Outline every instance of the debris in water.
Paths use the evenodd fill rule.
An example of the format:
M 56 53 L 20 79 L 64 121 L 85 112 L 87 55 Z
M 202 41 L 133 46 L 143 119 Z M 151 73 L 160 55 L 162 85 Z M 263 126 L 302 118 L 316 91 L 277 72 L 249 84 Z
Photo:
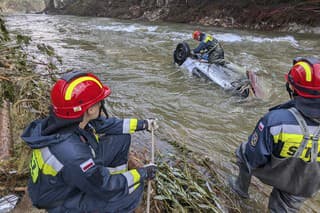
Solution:
M 10 195 L 5 196 L 1 198 L 0 199 L 0 211 L 1 213 L 5 213 L 9 212 L 14 209 L 14 208 L 18 202 L 19 198 L 18 196 L 12 194 Z

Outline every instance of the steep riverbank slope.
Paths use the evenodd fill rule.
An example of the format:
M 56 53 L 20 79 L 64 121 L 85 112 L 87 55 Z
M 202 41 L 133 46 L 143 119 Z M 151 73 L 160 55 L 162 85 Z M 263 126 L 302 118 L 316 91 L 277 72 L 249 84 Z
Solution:
M 63 14 L 68 14 L 84 16 L 110 17 L 114 18 L 131 19 L 135 19 L 151 21 L 164 21 L 182 23 L 200 24 L 209 26 L 213 26 L 233 28 L 241 28 L 261 30 L 277 30 L 284 31 L 320 33 L 320 0 L 296 0 L 292 1 L 284 0 L 265 0 L 261 1 L 247 0 L 232 0 L 228 1 L 218 0 L 213 1 L 207 0 L 183 0 L 137 0 L 133 1 L 121 0 L 111 0 L 107 1 L 99 0 L 80 1 L 69 1 L 70 3 L 61 8 L 48 8 L 48 13 Z

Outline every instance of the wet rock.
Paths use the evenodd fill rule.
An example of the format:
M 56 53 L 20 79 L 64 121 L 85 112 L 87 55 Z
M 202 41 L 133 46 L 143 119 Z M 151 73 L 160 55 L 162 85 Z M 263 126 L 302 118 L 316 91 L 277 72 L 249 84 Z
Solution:
M 143 15 L 143 11 L 141 7 L 138 5 L 133 5 L 135 6 L 131 6 L 129 9 L 129 13 L 130 12 L 132 17 L 135 18 L 137 18 Z
M 143 16 L 142 17 L 142 18 L 147 20 L 150 21 L 155 21 L 160 20 L 164 17 L 169 13 L 169 9 L 167 8 L 158 8 L 160 9 L 151 10 L 153 11 L 148 11 L 144 12 Z

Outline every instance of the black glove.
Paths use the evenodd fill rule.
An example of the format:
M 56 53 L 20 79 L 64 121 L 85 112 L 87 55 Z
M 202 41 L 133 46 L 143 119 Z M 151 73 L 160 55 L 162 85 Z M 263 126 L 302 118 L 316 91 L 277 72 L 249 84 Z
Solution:
M 142 179 L 145 179 L 150 180 L 154 179 L 157 171 L 157 166 L 155 164 L 151 163 L 149 164 L 148 164 L 142 167 L 137 169 Z

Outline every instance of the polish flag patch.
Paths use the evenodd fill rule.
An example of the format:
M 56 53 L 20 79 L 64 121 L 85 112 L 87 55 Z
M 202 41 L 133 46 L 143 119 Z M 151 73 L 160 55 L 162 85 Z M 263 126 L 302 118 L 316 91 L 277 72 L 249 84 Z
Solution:
M 264 128 L 264 125 L 261 121 L 258 126 L 258 128 L 261 132 Z
M 93 162 L 92 158 L 89 159 L 81 164 L 80 165 L 82 171 L 85 172 L 87 171 L 95 165 L 94 160 Z

